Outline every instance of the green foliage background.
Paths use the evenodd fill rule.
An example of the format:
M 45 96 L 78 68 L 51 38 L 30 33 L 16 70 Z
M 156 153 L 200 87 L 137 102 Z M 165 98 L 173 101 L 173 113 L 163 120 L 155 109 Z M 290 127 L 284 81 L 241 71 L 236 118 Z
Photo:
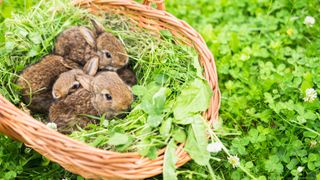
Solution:
M 216 0 L 191 0 L 185 1 L 171 0 L 166 2 L 167 11 L 191 24 L 204 38 L 215 56 L 219 77 L 219 84 L 222 94 L 222 101 L 220 113 L 220 122 L 216 127 L 221 127 L 217 130 L 221 139 L 232 154 L 237 154 L 246 170 L 259 179 L 303 178 L 316 179 L 320 170 L 320 106 L 319 97 L 313 102 L 304 102 L 305 89 L 313 87 L 320 94 L 320 2 L 316 0 L 244 0 L 240 1 Z M 59 165 L 50 162 L 20 143 L 0 134 L 0 179 L 12 179 L 17 178 L 24 179 L 82 179 L 65 171 Z M 228 162 L 224 153 L 220 152 L 215 155 L 218 159 L 212 159 L 211 164 L 217 176 L 222 179 L 246 179 L 250 178 L 240 169 L 234 169 Z M 38 2 L 30 0 L 4 0 L 0 7 L 0 22 L 11 16 L 12 11 L 22 13 Z M 178 170 L 179 179 L 210 179 L 207 168 L 196 165 L 193 161 Z M 304 18 L 309 15 L 316 19 L 314 27 L 308 27 L 303 23 Z M 0 27 L 0 46 L 4 41 L 4 33 Z M 304 167 L 302 172 L 296 171 L 299 166 Z

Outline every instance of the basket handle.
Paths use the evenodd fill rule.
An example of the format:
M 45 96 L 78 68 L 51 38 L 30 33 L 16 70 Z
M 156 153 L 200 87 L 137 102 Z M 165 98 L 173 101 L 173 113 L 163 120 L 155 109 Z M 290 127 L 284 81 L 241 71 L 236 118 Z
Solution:
M 144 0 L 143 3 L 144 5 L 151 6 L 152 3 L 156 3 L 157 4 L 157 8 L 158 10 L 162 10 L 165 11 L 165 7 L 164 0 Z

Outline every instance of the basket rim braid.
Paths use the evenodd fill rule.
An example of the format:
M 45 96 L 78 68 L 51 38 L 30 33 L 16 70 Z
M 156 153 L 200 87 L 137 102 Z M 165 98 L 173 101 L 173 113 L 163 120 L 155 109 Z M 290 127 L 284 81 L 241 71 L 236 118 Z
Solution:
M 158 157 L 153 160 L 141 157 L 138 153 L 134 152 L 128 153 L 121 153 L 103 150 L 91 147 L 81 142 L 72 139 L 51 129 L 16 107 L 0 95 L 0 132 L 20 141 L 41 154 L 50 160 L 58 163 L 67 170 L 80 175 L 85 178 L 106 179 L 142 179 L 154 176 L 162 173 L 165 148 L 158 151 Z M 207 112 L 203 113 L 204 118 L 208 120 L 210 124 L 217 120 L 220 103 L 220 93 L 218 85 L 218 79 L 213 55 L 212 54 L 200 34 L 195 31 L 190 25 L 165 11 L 164 0 L 144 0 L 143 4 L 130 0 L 73 0 L 74 5 L 87 9 L 93 13 L 100 11 L 106 11 L 127 16 L 139 26 L 156 33 L 163 29 L 170 30 L 174 36 L 184 43 L 195 48 L 199 56 L 199 60 L 204 69 L 204 75 L 210 86 L 214 94 L 210 102 L 210 106 Z M 179 144 L 176 153 L 179 159 L 176 165 L 178 167 L 182 166 L 191 159 L 187 153 L 183 148 L 184 144 Z M 151 7 L 151 3 L 156 3 L 157 9 Z

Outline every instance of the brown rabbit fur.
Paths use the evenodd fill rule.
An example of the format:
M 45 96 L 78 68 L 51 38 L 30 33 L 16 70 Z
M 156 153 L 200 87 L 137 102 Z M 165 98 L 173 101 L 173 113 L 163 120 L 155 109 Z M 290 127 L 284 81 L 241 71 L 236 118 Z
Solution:
M 126 51 L 123 44 L 122 44 L 120 40 L 116 38 L 112 33 L 106 32 L 102 24 L 97 21 L 92 19 L 92 23 L 94 27 L 95 33 L 97 36 L 96 44 L 97 48 L 97 53 L 100 59 L 99 65 L 99 69 L 104 69 L 111 70 L 115 71 L 123 67 L 128 63 L 129 59 Z
M 80 88 L 80 84 L 76 79 L 76 75 L 84 74 L 84 72 L 82 70 L 78 69 L 74 69 L 63 73 L 59 75 L 59 81 L 56 81 L 53 86 L 52 89 L 52 95 L 54 99 L 58 99 L 63 98 L 68 95 L 74 92 L 79 88 Z
M 26 69 L 21 72 L 20 76 L 17 81 L 17 83 L 22 89 L 22 98 L 25 103 L 29 105 L 30 110 L 41 113 L 47 113 L 50 105 L 53 101 L 51 94 L 51 88 L 53 84 L 61 73 L 65 72 L 72 68 L 78 68 L 77 64 L 71 62 L 65 63 L 68 62 L 64 60 L 61 56 L 52 55 L 48 55 L 43 57 L 39 62 L 26 68 Z M 32 99 L 30 99 L 30 95 L 32 95 Z
M 128 62 L 128 57 L 125 49 L 121 42 L 114 36 L 110 33 L 104 32 L 104 33 L 100 35 L 97 39 L 97 52 L 100 59 L 99 65 L 99 69 L 105 69 L 115 71 L 125 66 Z
M 85 27 L 76 26 L 68 29 L 64 31 L 57 37 L 55 45 L 55 53 L 64 57 L 64 58 L 72 60 L 82 65 L 86 64 L 86 61 L 90 59 L 92 57 L 96 55 L 96 51 L 95 36 L 92 32 L 92 31 Z
M 105 70 L 105 69 L 114 71 L 125 66 L 128 62 L 128 58 L 127 53 L 122 43 L 113 35 L 105 31 L 103 26 L 97 20 L 92 20 L 94 27 L 94 31 L 89 30 L 87 27 L 79 26 L 73 27 L 62 32 L 58 37 L 55 44 L 55 53 L 64 57 L 67 59 L 70 59 L 82 65 L 86 64 L 88 60 L 94 57 L 99 57 L 99 70 Z
M 133 99 L 133 94 L 132 96 L 131 90 L 120 78 L 115 72 L 110 72 L 100 72 L 94 77 L 84 74 L 80 75 L 76 75 L 76 80 L 79 81 L 82 87 L 71 94 L 53 104 L 50 108 L 49 113 L 49 117 L 50 121 L 55 122 L 57 125 L 60 132 L 68 133 L 74 129 L 78 125 L 83 128 L 87 123 L 95 121 L 90 121 L 88 117 L 79 116 L 82 114 L 88 114 L 96 116 L 100 115 L 105 114 L 106 118 L 111 118 L 128 109 Z M 58 83 L 61 79 L 59 78 L 56 83 Z
M 134 74 L 133 70 L 128 67 L 123 67 L 125 68 L 122 68 L 118 70 L 117 69 L 117 73 L 122 80 L 128 85 L 131 87 L 137 84 L 137 81 L 135 73 Z
M 87 90 L 83 88 L 80 88 L 75 92 L 69 95 L 64 99 L 60 101 L 55 102 L 50 108 L 49 113 L 49 117 L 50 121 L 56 123 L 58 128 L 59 132 L 65 133 L 69 133 L 75 130 L 76 126 L 84 127 L 89 123 L 95 123 L 95 121 L 94 120 L 90 120 L 89 118 L 85 116 L 81 116 L 81 114 L 85 114 L 98 115 L 98 113 L 93 106 L 91 102 L 91 93 Z
M 93 58 L 84 66 L 83 70 L 78 69 L 74 69 L 60 74 L 58 79 L 54 84 L 52 88 L 52 95 L 54 99 L 60 99 L 76 91 L 80 86 L 80 81 L 76 80 L 76 76 L 80 75 L 84 75 L 86 74 L 92 76 L 93 76 L 97 73 L 98 65 L 98 58 Z

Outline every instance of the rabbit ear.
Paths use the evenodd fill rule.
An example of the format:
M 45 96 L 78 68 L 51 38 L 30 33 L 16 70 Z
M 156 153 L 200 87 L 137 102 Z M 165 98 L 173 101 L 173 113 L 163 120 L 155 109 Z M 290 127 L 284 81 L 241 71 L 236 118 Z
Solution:
M 96 34 L 99 35 L 105 32 L 105 28 L 104 27 L 101 23 L 94 19 L 91 19 L 91 23 L 92 23 L 95 29 Z
M 82 75 L 78 74 L 77 76 L 76 74 L 76 80 L 80 82 L 79 83 L 83 86 L 83 88 L 89 91 L 91 90 L 91 84 L 93 77 L 92 77 L 88 75 Z
M 95 38 L 93 34 L 88 28 L 84 27 L 80 27 L 79 29 L 81 34 L 85 39 L 88 44 L 92 47 L 94 48 L 96 43 Z
M 91 76 L 93 76 L 97 73 L 99 64 L 99 59 L 98 57 L 94 57 L 90 59 L 85 65 L 83 69 L 85 73 Z

